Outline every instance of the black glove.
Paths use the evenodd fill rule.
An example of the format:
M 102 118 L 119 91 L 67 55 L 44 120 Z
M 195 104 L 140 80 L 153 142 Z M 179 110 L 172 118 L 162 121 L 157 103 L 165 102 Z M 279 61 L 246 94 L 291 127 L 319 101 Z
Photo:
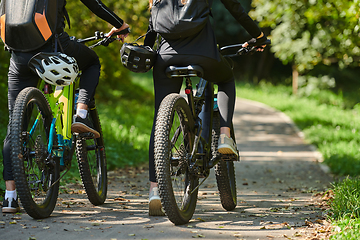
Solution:
M 259 46 L 260 48 L 260 46 L 269 44 L 268 41 L 269 41 L 265 35 L 266 34 L 261 34 L 263 35 L 259 38 L 253 38 L 248 41 L 249 46 L 257 46 L 255 47 Z

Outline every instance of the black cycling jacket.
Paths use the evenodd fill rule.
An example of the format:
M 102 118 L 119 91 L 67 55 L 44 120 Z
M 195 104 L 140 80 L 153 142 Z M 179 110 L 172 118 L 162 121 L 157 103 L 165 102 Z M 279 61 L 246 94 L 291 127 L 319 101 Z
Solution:
M 162 39 L 159 50 L 159 54 L 185 54 L 198 55 L 208 57 L 219 60 L 219 54 L 216 45 L 216 38 L 209 20 L 208 23 L 203 30 L 191 37 L 165 41 L 167 40 Z M 237 0 L 220 0 L 226 8 L 232 15 L 245 29 L 251 36 L 255 38 L 261 35 L 261 31 L 257 24 L 252 20 L 241 5 Z M 152 30 L 152 23 L 150 18 L 148 33 L 144 41 L 144 45 L 148 46 L 153 47 L 156 39 L 157 33 Z M 208 1 L 211 7 L 213 0 Z
M 123 24 L 123 20 L 119 17 L 99 0 L 79 0 L 95 14 L 102 19 L 117 28 L 120 28 Z M 66 0 L 59 0 L 64 2 L 63 3 L 59 3 L 59 6 L 64 6 L 59 8 L 58 20 L 57 27 L 57 33 L 62 32 L 65 27 L 65 19 L 67 15 L 66 9 L 65 8 L 66 4 Z

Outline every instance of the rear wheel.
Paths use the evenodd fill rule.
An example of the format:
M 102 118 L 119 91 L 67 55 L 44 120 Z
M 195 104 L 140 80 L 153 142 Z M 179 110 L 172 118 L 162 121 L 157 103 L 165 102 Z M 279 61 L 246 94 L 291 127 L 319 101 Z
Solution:
M 83 184 L 89 200 L 92 204 L 96 205 L 100 205 L 104 203 L 106 199 L 107 193 L 107 168 L 105 151 L 102 131 L 98 114 L 97 110 L 94 106 L 90 111 L 90 119 L 94 127 L 100 134 L 100 138 L 94 138 L 93 135 L 87 134 L 78 134 L 76 142 L 76 154 L 80 173 Z
M 178 94 L 169 94 L 162 102 L 160 106 L 156 121 L 155 134 L 155 162 L 159 192 L 163 208 L 170 221 L 177 225 L 188 223 L 193 215 L 196 206 L 198 189 L 194 190 L 198 183 L 198 177 L 190 172 L 189 167 L 189 157 L 192 151 L 194 139 L 194 122 L 190 109 L 185 100 Z
M 14 177 L 18 194 L 25 211 L 32 217 L 36 219 L 45 218 L 51 215 L 57 200 L 59 184 L 58 179 L 60 173 L 59 160 L 54 157 L 52 152 L 48 151 L 49 140 L 53 140 L 53 145 L 57 145 L 55 133 L 50 136 L 51 125 L 53 117 L 48 103 L 42 92 L 36 88 L 27 88 L 20 92 L 16 100 L 13 111 L 10 124 L 11 138 L 11 155 Z
M 235 178 L 234 161 L 225 161 L 221 159 L 215 166 L 215 174 L 220 197 L 221 203 L 224 209 L 228 211 L 235 209 L 237 202 L 236 180 Z M 218 111 L 214 111 L 213 120 L 212 148 L 213 154 L 219 154 L 217 150 L 218 145 L 218 141 L 220 134 L 220 117 Z

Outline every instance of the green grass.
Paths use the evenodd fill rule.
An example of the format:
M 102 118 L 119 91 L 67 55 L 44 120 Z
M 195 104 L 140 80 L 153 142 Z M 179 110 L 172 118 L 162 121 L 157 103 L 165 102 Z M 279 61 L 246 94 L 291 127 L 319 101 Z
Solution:
M 359 106 L 354 104 L 360 102 L 360 98 L 354 101 L 354 94 L 348 94 L 352 96 L 351 101 L 328 90 L 324 90 L 313 93 L 306 97 L 296 97 L 291 94 L 291 87 L 279 86 L 274 86 L 270 84 L 262 83 L 257 86 L 239 83 L 237 86 L 237 96 L 264 103 L 287 114 L 304 133 L 307 142 L 315 145 L 322 154 L 324 158 L 324 162 L 329 166 L 332 172 L 339 176 L 351 176 L 333 185 L 332 189 L 334 193 L 333 199 L 329 202 L 330 206 L 329 217 L 334 225 L 332 239 L 360 239 L 360 178 L 358 177 L 360 173 L 360 115 Z M 353 104 L 349 104 L 352 100 Z
M 148 90 L 146 88 L 152 85 L 151 75 L 147 74 L 139 74 L 142 76 L 133 75 L 131 87 L 130 91 L 133 93 L 132 98 L 126 97 L 120 97 L 125 95 L 120 92 L 118 98 L 112 96 L 111 100 L 105 102 L 97 101 L 97 107 L 102 127 L 104 138 L 106 153 L 108 170 L 112 170 L 118 168 L 123 168 L 127 166 L 136 166 L 148 161 L 148 148 L 153 119 L 153 96 L 152 89 Z M 74 156 L 71 169 L 62 182 L 65 183 L 71 181 L 80 181 L 76 160 Z M 111 93 L 116 96 L 116 91 Z M 131 96 L 130 92 L 126 94 Z
M 329 201 L 330 209 L 329 216 L 333 222 L 334 227 L 333 230 L 333 235 L 330 239 L 341 239 L 345 240 L 352 239 L 360 239 L 360 177 L 352 178 L 347 178 L 340 182 L 335 184 L 332 189 L 334 194 L 333 199 Z
M 360 179 L 358 178 L 350 179 L 352 178 L 347 178 L 342 181 L 333 185 L 334 198 L 329 202 L 330 207 L 331 207 L 330 211 L 330 215 L 333 219 L 352 218 L 360 218 Z
M 358 240 L 360 236 L 360 220 L 359 218 L 355 219 L 347 217 L 344 217 L 344 218 L 336 222 L 336 226 L 333 229 L 333 234 L 330 238 L 330 239 L 335 240 Z
M 316 94 L 306 97 L 298 97 L 291 95 L 291 87 L 279 86 L 273 86 L 270 84 L 263 83 L 256 87 L 248 84 L 238 84 L 237 96 L 261 102 L 266 104 L 287 114 L 304 133 L 307 142 L 316 146 L 323 155 L 325 163 L 330 167 L 332 172 L 338 175 L 346 175 L 355 176 L 360 173 L 360 114 L 358 106 L 352 109 L 345 109 L 342 107 L 345 100 L 343 100 L 335 94 L 328 90 L 321 91 L 321 94 Z

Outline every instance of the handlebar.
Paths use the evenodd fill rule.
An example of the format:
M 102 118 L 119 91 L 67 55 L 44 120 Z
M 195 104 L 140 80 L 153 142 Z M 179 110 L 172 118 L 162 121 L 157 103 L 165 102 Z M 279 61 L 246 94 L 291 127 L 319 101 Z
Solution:
M 94 36 L 83 39 L 77 39 L 77 42 L 81 43 L 85 43 L 90 41 L 99 40 L 97 43 L 91 46 L 89 46 L 89 48 L 93 48 L 100 45 L 107 46 L 112 42 L 116 40 L 120 40 L 121 39 L 114 36 L 115 34 L 118 35 L 130 33 L 130 29 L 128 28 L 125 29 L 119 32 L 114 33 L 114 35 L 110 36 L 105 36 L 105 33 L 97 31 L 96 31 Z
M 220 48 L 220 53 L 225 57 L 233 57 L 237 56 L 246 55 L 251 53 L 255 51 L 260 48 L 264 48 L 261 46 L 266 45 L 270 45 L 272 40 L 268 39 L 266 41 L 259 46 L 252 46 L 242 47 L 244 43 L 240 44 L 231 45 L 225 46 Z M 229 50 L 235 50 L 233 49 L 237 49 L 236 53 L 226 54 L 222 54 L 225 52 Z

